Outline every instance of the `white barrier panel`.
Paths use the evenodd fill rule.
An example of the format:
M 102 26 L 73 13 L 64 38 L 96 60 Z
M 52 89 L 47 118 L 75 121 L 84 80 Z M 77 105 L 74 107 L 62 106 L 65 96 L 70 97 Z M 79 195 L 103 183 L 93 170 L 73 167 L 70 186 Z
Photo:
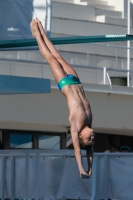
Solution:
M 30 27 L 30 23 L 32 19 L 38 17 L 41 21 L 44 27 L 45 27 L 46 21 L 46 10 L 47 4 L 46 0 L 12 0 L 6 1 L 0 0 L 0 40 L 11 40 L 24 39 L 28 39 L 33 38 L 31 32 Z
M 36 199 L 60 199 L 64 198 L 69 199 L 91 199 L 92 191 L 96 188 L 92 188 L 92 179 L 97 179 L 98 183 L 98 190 L 92 192 L 96 192 L 97 199 L 103 199 L 107 198 L 123 200 L 131 200 L 133 196 L 133 158 L 132 160 L 133 154 L 132 153 L 124 154 L 120 153 L 100 154 L 95 154 L 98 158 L 98 165 L 96 166 L 98 169 L 98 177 L 93 176 L 93 178 L 87 179 L 82 179 L 79 177 L 79 173 L 76 161 L 72 150 L 50 151 L 29 151 L 22 152 L 14 151 L 5 151 L 0 152 L 0 199 L 9 198 L 15 199 L 16 198 L 27 199 L 31 198 Z M 87 162 L 85 157 L 83 157 L 83 164 L 87 170 Z M 85 153 L 82 154 L 85 156 Z
M 60 199 L 64 197 L 66 198 L 73 199 L 81 198 L 83 199 L 87 198 L 91 196 L 91 187 L 90 187 L 92 180 L 84 180 L 79 177 L 79 171 L 78 173 L 77 165 L 74 158 L 45 158 L 41 157 L 39 163 L 39 170 L 37 175 L 38 181 L 38 198 L 41 199 L 43 198 L 48 199 L 56 199 L 54 198 Z M 15 181 L 14 179 L 15 187 L 15 198 L 23 198 L 25 197 L 26 183 L 28 180 L 28 176 L 26 182 L 25 181 L 25 158 L 15 158 Z M 35 157 L 30 157 L 29 160 L 29 197 L 31 198 L 35 198 L 36 196 L 36 179 L 35 175 L 36 159 Z M 11 158 L 7 158 L 6 161 L 6 175 L 5 196 L 6 198 L 10 198 L 12 191 L 12 177 L 11 170 L 12 172 L 11 165 Z M 2 188 L 1 184 L 0 183 L 0 188 Z M 0 161 L 1 163 L 1 158 Z

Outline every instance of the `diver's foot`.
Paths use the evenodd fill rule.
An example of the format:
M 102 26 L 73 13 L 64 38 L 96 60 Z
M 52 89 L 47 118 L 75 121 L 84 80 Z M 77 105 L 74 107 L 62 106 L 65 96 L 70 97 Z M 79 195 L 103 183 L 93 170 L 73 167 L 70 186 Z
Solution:
M 30 24 L 30 26 L 32 33 L 32 35 L 35 39 L 39 34 L 40 36 L 40 30 L 39 32 L 38 24 L 37 20 L 33 19 Z
M 41 33 L 41 35 L 46 34 L 46 33 L 42 25 L 41 21 L 37 18 L 36 19 L 38 23 L 38 26 Z

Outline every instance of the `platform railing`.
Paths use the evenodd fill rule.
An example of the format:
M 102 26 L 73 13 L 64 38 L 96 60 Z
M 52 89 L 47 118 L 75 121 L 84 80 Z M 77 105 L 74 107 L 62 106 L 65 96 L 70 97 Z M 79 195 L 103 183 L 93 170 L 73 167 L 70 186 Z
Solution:
M 31 160 L 29 159 L 34 159 L 35 163 L 34 164 L 35 170 L 33 175 L 35 179 L 34 185 L 35 183 L 34 199 L 36 200 L 40 199 L 39 193 L 40 189 L 39 187 L 41 178 L 39 174 L 40 172 L 40 161 L 41 159 L 45 160 L 47 158 L 51 159 L 58 158 L 58 162 L 55 168 L 60 168 L 60 171 L 63 166 L 62 164 L 62 160 L 71 158 L 74 159 L 74 166 L 71 166 L 73 162 L 69 162 L 69 166 L 67 166 L 63 169 L 67 170 L 72 169 L 68 172 L 71 172 L 71 181 L 77 181 L 78 186 L 78 179 L 79 174 L 74 156 L 74 150 L 58 150 L 54 151 L 48 150 L 10 150 L 1 150 L 0 153 L 0 183 L 1 186 L 0 191 L 0 199 L 3 200 L 6 198 L 13 200 L 16 198 L 16 187 L 15 183 L 16 179 L 15 170 L 17 170 L 17 173 L 22 173 L 21 169 L 16 169 L 15 160 L 23 158 L 19 165 L 25 163 L 25 173 L 24 177 L 25 183 L 23 192 L 19 199 L 23 199 L 27 200 L 31 199 L 31 193 L 34 191 L 31 191 L 30 179 L 31 179 L 30 173 L 31 165 Z M 132 168 L 131 159 L 133 157 L 133 153 L 122 153 L 116 152 L 114 153 L 95 153 L 94 156 L 92 182 L 89 182 L 89 186 L 87 181 L 83 182 L 84 183 L 83 187 L 88 187 L 88 190 L 90 190 L 92 184 L 92 191 L 90 197 L 85 194 L 82 197 L 82 188 L 78 195 L 79 199 L 85 199 L 96 200 L 100 199 L 99 196 L 102 196 L 102 199 L 107 200 L 109 197 L 109 175 L 111 180 L 113 171 L 109 174 L 109 168 L 111 167 L 109 163 L 109 159 L 118 159 L 116 163 L 118 163 L 121 157 L 123 163 L 126 157 L 125 163 L 127 164 L 124 166 L 119 166 L 125 169 L 125 173 L 121 174 L 121 178 L 125 176 L 125 180 L 127 179 L 126 174 L 126 165 L 129 172 L 129 166 L 131 172 Z M 58 197 L 54 196 L 48 199 L 68 199 L 67 198 L 65 190 L 64 188 L 62 193 L 61 191 Z M 55 177 L 53 173 L 57 173 L 54 171 L 48 171 L 52 174 L 46 174 L 45 182 L 49 182 L 49 178 L 52 176 Z M 65 173 L 64 176 L 60 178 L 64 179 L 63 183 L 67 185 L 69 184 L 64 182 L 67 181 L 67 176 L 65 180 Z M 9 187 L 10 189 L 10 196 L 5 195 Z M 76 180 L 73 175 L 75 169 L 77 171 Z M 117 199 L 117 197 L 113 196 L 116 192 L 112 192 L 112 194 L 113 198 Z M 111 191 L 115 190 L 115 187 L 112 185 Z M 82 155 L 85 159 L 85 153 L 83 150 Z M 51 170 L 54 166 L 51 162 Z M 120 191 L 117 191 L 116 194 L 120 194 Z M 103 188 L 101 192 L 99 188 Z M 101 174 L 105 175 L 101 177 Z M 71 192 L 69 193 L 73 192 L 73 187 Z M 43 169 L 46 170 L 46 168 Z M 60 164 L 61 161 L 61 166 Z M 79 182 L 80 184 L 80 179 Z M 125 191 L 126 193 L 126 188 Z
M 103 71 L 102 73 L 103 75 L 102 80 L 104 81 L 100 81 L 99 84 L 103 84 L 105 85 L 107 84 L 112 85 L 111 77 L 110 73 L 115 73 L 112 75 L 117 77 L 121 76 L 125 78 L 130 75 L 130 87 L 133 87 L 133 69 L 131 64 L 130 71 L 127 67 L 127 50 L 130 49 L 131 63 L 132 65 L 133 59 L 133 47 L 122 46 L 120 45 L 116 45 L 109 43 L 108 44 L 102 43 L 85 43 L 86 42 L 89 40 L 95 39 L 96 41 L 97 37 L 95 36 L 89 36 L 87 37 L 77 37 L 70 37 L 70 39 L 66 38 L 65 39 L 61 38 L 51 38 L 51 42 L 53 39 L 53 42 L 57 43 L 61 42 L 62 45 L 56 45 L 57 50 L 59 51 L 62 56 L 64 56 L 71 51 L 71 54 L 69 60 L 65 58 L 70 65 L 77 67 L 90 69 L 94 69 L 96 74 L 98 70 Z M 43 70 L 47 64 L 45 60 L 41 57 L 37 46 L 31 50 L 27 50 L 27 47 L 23 47 L 23 49 L 18 47 L 14 48 L 9 51 L 9 49 L 5 48 L 0 50 L 0 61 L 9 61 L 10 73 L 8 74 L 12 75 L 12 64 L 13 62 L 38 64 L 41 68 L 37 70 L 42 70 L 42 74 L 41 77 L 43 77 Z M 103 61 L 104 61 L 104 57 L 106 62 L 104 66 L 101 65 L 103 64 L 97 63 L 97 66 L 93 65 L 94 64 L 90 62 L 90 56 L 94 56 L 95 48 L 99 47 L 97 48 L 102 47 L 102 54 L 98 53 L 98 55 L 103 57 Z M 75 61 L 75 55 L 78 59 L 78 54 L 83 55 L 83 63 L 82 65 L 82 61 Z M 85 46 L 80 47 L 80 45 L 75 42 L 79 42 L 84 43 Z M 111 56 L 110 54 L 105 52 L 106 55 L 104 55 L 104 51 L 110 52 L 111 50 Z M 92 44 L 94 48 L 93 53 L 91 51 Z M 112 67 L 107 67 L 110 65 L 109 62 L 112 62 Z M 70 43 L 73 41 L 75 43 L 73 44 Z M 107 58 L 112 60 L 108 60 L 106 61 Z M 97 41 L 100 41 L 99 37 Z M 83 48 L 80 52 L 80 48 Z M 93 81 L 93 83 L 98 83 L 94 81 Z M 74 47 L 74 45 L 79 45 Z M 123 65 L 119 63 L 124 63 Z M 66 44 L 64 45 L 65 40 Z M 112 39 L 110 36 L 110 40 Z M 108 66 L 105 65 L 107 64 Z
M 93 45 L 100 47 L 106 47 L 108 52 L 109 50 L 110 52 L 111 47 L 113 49 L 115 53 L 113 54 L 115 55 L 110 57 L 114 57 L 115 61 L 115 68 L 118 68 L 118 58 L 120 57 L 119 54 L 120 54 L 119 51 L 121 50 L 125 50 L 124 54 L 125 54 L 124 60 L 127 56 L 127 51 L 128 49 L 131 50 L 131 55 L 130 56 L 132 60 L 133 52 L 133 47 L 129 47 L 121 45 L 114 45 L 107 43 L 109 44 L 99 43 L 93 43 Z M 90 44 L 88 44 L 88 60 L 89 58 L 89 54 L 92 54 L 90 53 L 89 53 L 89 49 L 91 49 Z
M 116 77 L 119 76 L 117 77 L 121 76 L 122 73 L 122 77 L 126 77 L 128 72 L 130 73 L 130 77 L 131 81 L 130 87 L 133 87 L 133 70 L 122 69 L 118 68 L 111 68 L 105 67 L 93 66 L 89 66 L 81 65 L 71 64 L 73 67 L 81 69 L 92 69 L 94 74 L 96 73 L 97 75 L 98 71 L 102 71 L 101 72 L 102 81 L 98 82 L 96 81 L 98 80 L 93 80 L 93 82 L 92 82 L 89 80 L 88 79 L 88 83 L 93 83 L 97 84 L 110 85 L 111 87 L 112 83 L 110 73 L 114 72 Z M 27 69 L 33 70 L 31 69 L 35 66 L 33 65 L 38 65 L 38 69 L 37 69 L 40 75 L 40 78 L 44 78 L 44 72 L 47 65 L 48 64 L 44 61 L 40 62 L 38 61 L 19 59 L 4 58 L 0 58 L 0 61 L 6 62 L 6 66 L 8 61 L 8 69 L 5 75 L 12 75 L 10 76 L 14 75 L 13 72 L 14 71 L 13 68 L 15 62 L 18 63 L 18 66 L 22 64 L 23 63 L 27 64 Z M 0 74 L 4 75 L 1 71 L 1 68 L 0 70 Z M 20 75 L 21 77 L 21 72 L 19 73 L 18 71 L 18 76 Z M 32 66 L 28 66 L 28 64 L 33 64 Z M 21 68 L 22 71 L 23 67 L 23 65 Z M 88 73 L 88 78 L 89 76 L 89 71 Z

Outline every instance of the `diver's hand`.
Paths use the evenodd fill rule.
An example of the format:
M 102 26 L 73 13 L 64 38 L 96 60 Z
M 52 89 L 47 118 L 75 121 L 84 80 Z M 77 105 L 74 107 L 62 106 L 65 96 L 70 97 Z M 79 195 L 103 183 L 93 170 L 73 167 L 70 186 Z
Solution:
M 91 176 L 92 178 L 92 169 L 90 169 L 90 170 L 86 172 L 90 178 Z
M 81 172 L 80 173 L 80 177 L 84 179 L 89 179 L 89 174 L 84 171 L 83 171 Z

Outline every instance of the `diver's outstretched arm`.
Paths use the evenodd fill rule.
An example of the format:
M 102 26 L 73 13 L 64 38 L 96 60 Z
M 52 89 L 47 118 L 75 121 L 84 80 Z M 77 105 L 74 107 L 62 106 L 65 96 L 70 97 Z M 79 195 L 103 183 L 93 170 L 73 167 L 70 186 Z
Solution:
M 88 164 L 88 169 L 87 173 L 90 177 L 92 175 L 92 171 L 93 157 L 93 146 L 91 149 L 86 151 L 86 153 Z
M 82 161 L 81 151 L 79 142 L 79 138 L 78 135 L 79 135 L 77 131 L 74 127 L 74 123 L 71 122 L 71 132 L 72 142 L 73 144 L 75 157 L 77 162 L 80 174 L 80 177 L 83 178 L 89 178 L 89 177 L 88 173 L 85 172 Z

